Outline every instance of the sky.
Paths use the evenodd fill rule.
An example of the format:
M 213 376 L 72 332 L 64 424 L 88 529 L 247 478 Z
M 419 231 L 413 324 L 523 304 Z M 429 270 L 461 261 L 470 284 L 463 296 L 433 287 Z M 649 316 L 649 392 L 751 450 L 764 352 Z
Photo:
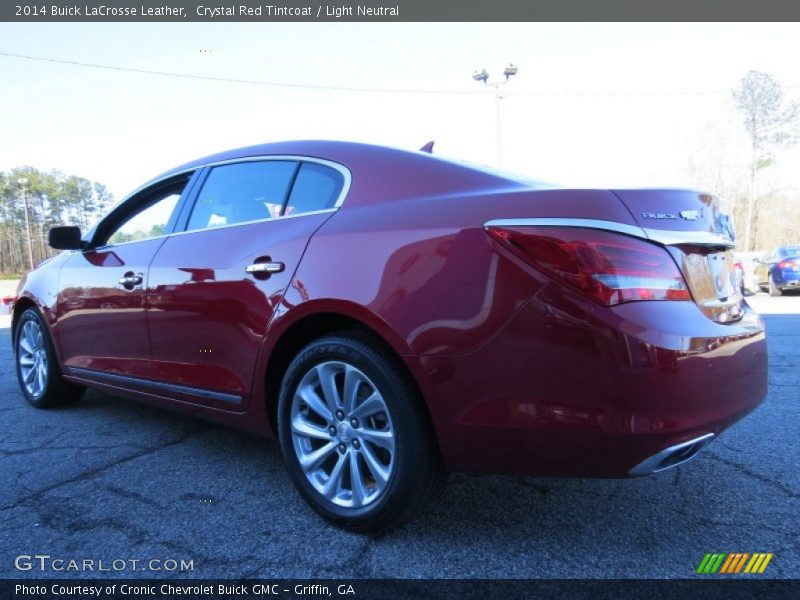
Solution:
M 343 139 L 415 149 L 435 139 L 435 154 L 498 166 L 497 103 L 491 89 L 471 79 L 474 69 L 485 68 L 496 81 L 509 61 L 517 64 L 520 72 L 504 87 L 500 108 L 502 167 L 539 179 L 577 186 L 690 186 L 689 164 L 708 126 L 724 129 L 736 148 L 745 148 L 746 139 L 729 91 L 750 68 L 776 76 L 791 97 L 800 97 L 800 24 L 580 24 L 516 23 L 506 24 L 262 23 L 60 24 L 1 23 L 0 51 L 129 68 L 308 85 L 391 90 L 439 90 L 447 93 L 328 91 L 190 79 L 92 68 L 0 56 L 0 172 L 20 165 L 59 170 L 101 182 L 119 199 L 150 178 L 185 161 L 232 147 L 289 139 Z M 783 185 L 800 187 L 799 150 L 781 155 L 772 175 Z

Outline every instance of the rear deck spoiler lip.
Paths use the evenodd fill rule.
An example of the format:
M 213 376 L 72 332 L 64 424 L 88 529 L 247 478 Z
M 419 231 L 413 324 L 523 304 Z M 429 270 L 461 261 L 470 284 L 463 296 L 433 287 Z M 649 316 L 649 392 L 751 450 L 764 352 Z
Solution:
M 686 244 L 730 248 L 734 248 L 734 242 L 728 237 L 722 234 L 704 231 L 684 231 L 651 229 L 638 226 L 611 221 L 577 218 L 511 218 L 507 219 L 494 219 L 486 222 L 483 227 L 547 226 L 578 227 L 611 231 L 655 242 L 667 246 Z

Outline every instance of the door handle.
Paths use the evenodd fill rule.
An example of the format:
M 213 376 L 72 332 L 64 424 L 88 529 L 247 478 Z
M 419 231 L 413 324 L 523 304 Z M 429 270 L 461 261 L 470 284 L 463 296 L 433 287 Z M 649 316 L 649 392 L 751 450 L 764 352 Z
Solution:
M 127 289 L 132 289 L 136 286 L 140 286 L 143 282 L 143 276 L 141 273 L 135 274 L 133 272 L 129 272 L 119 279 L 119 284 Z
M 280 262 L 264 262 L 262 263 L 254 263 L 247 266 L 245 270 L 247 273 L 254 274 L 269 274 L 267 275 L 278 273 L 284 271 L 285 265 Z

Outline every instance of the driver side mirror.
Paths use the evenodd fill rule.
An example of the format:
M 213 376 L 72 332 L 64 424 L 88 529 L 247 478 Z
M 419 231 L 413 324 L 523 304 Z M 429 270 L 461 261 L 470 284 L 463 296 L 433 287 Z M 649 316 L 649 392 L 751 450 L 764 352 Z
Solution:
M 48 242 L 49 246 L 55 249 L 66 250 L 76 250 L 84 248 L 80 228 L 76 226 L 59 226 L 50 228 Z

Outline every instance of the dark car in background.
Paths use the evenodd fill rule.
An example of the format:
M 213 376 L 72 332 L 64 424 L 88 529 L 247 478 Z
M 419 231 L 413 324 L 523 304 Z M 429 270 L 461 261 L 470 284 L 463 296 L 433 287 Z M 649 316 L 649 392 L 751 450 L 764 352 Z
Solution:
M 191 162 L 157 177 L 121 202 L 88 233 L 69 226 L 50 230 L 50 245 L 67 250 L 25 275 L 13 308 L 13 340 L 19 385 L 30 404 L 43 408 L 78 400 L 86 386 L 278 438 L 291 479 L 311 507 L 341 526 L 360 531 L 384 529 L 409 517 L 441 487 L 447 470 L 570 476 L 641 476 L 679 465 L 759 404 L 766 394 L 767 360 L 763 321 L 743 301 L 733 264 L 731 236 L 715 196 L 690 190 L 569 189 L 415 152 L 345 142 L 289 142 L 238 149 Z
M 758 286 L 763 291 L 768 291 L 771 296 L 780 296 L 785 290 L 800 289 L 800 245 L 780 246 L 769 253 L 760 261 L 755 270 Z

